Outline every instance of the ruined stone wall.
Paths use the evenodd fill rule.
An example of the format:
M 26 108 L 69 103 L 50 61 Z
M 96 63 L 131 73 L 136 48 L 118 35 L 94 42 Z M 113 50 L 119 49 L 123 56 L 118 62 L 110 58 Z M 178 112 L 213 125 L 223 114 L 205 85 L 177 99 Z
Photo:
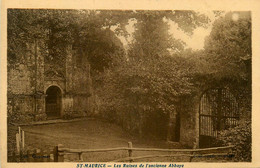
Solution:
M 62 101 L 63 107 L 64 116 L 69 115 L 71 113 L 73 113 L 73 97 L 72 93 L 73 89 L 72 85 L 73 83 L 72 79 L 73 73 L 73 65 L 72 58 L 73 54 L 71 46 L 69 48 L 68 46 L 66 53 L 67 53 L 66 60 L 66 65 L 65 73 L 66 79 L 65 88 L 65 92 L 63 98 L 63 103 Z
M 35 46 L 31 44 L 27 44 L 25 49 L 21 50 L 21 52 L 17 53 L 16 54 L 16 58 L 12 64 L 8 63 L 8 75 L 7 73 L 8 81 L 8 93 L 11 94 L 33 94 L 35 89 L 35 56 L 33 51 Z
M 84 57 L 78 53 L 73 52 L 71 48 L 63 52 L 66 56 L 66 63 L 63 74 L 57 74 L 55 70 L 47 66 L 44 60 L 45 54 L 49 54 L 44 49 L 44 41 L 38 40 L 38 39 L 33 42 L 27 44 L 25 48 L 21 48 L 19 53 L 17 53 L 15 63 L 8 63 L 8 118 L 14 122 L 25 122 L 35 120 L 46 120 L 45 105 L 46 90 L 51 86 L 58 86 L 62 92 L 62 102 L 61 117 L 68 114 L 70 117 L 83 116 L 88 116 L 91 112 L 91 108 L 92 83 L 90 77 L 90 65 L 89 65 L 86 57 Z
M 27 43 L 24 48 L 19 48 L 19 52 L 16 53 L 16 58 L 12 63 L 8 62 L 8 72 L 7 76 L 8 80 L 8 84 L 7 88 L 8 92 L 8 116 L 10 120 L 24 122 L 22 121 L 39 120 L 42 118 L 45 119 L 44 111 L 45 111 L 44 107 L 43 84 L 44 76 L 43 78 L 44 66 L 43 51 L 40 50 L 39 45 L 42 45 L 40 40 L 29 43 Z
M 92 82 L 90 76 L 90 66 L 88 62 L 87 57 L 69 48 L 67 52 L 68 53 L 66 63 L 66 91 L 64 99 L 64 113 L 72 116 L 73 117 L 83 116 L 87 116 L 91 115 L 91 104 L 92 86 Z

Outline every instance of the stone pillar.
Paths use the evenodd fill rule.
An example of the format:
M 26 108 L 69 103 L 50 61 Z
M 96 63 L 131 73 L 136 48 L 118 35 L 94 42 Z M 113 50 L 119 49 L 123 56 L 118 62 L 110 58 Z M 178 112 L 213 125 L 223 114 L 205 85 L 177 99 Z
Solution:
M 67 48 L 66 55 L 66 77 L 65 92 L 68 93 L 72 92 L 73 86 L 72 75 L 74 74 L 73 71 L 74 73 L 73 66 L 73 62 L 72 58 L 73 54 L 72 46 L 71 45 Z
M 196 96 L 195 98 L 194 96 L 193 110 L 194 108 L 195 118 L 195 140 L 193 144 L 193 148 L 199 148 L 199 119 L 200 121 L 199 116 L 199 112 L 200 100 L 200 96 Z
M 45 112 L 45 95 L 41 93 L 36 93 L 35 96 L 35 105 L 36 105 L 35 109 L 36 111 L 35 116 L 35 120 L 37 121 L 46 120 L 47 118 L 47 116 Z
M 167 137 L 167 141 L 173 141 L 171 140 L 176 139 L 176 132 L 175 134 L 177 119 L 176 121 L 177 113 L 175 107 L 174 110 L 169 113 L 169 117 L 168 128 Z
M 67 48 L 66 52 L 65 55 L 66 53 L 65 75 L 66 79 L 65 83 L 65 87 L 62 104 L 63 110 L 63 114 L 62 112 L 61 117 L 68 115 L 73 112 L 73 94 L 72 96 L 73 88 L 73 77 L 74 73 L 73 60 L 73 54 L 72 45 L 69 45 Z
M 39 39 L 36 40 L 35 48 L 36 46 L 35 53 L 36 51 L 35 56 L 36 57 L 35 64 L 35 71 L 36 85 L 35 83 L 36 88 L 36 92 L 44 93 L 44 56 L 46 55 L 46 51 L 44 51 L 44 45 L 45 45 L 43 40 Z
M 46 51 L 44 47 L 45 45 L 45 41 L 41 39 L 35 39 L 34 44 L 34 52 L 35 56 L 34 69 L 34 93 L 35 109 L 34 107 L 35 120 L 46 120 L 47 117 L 45 111 L 45 104 L 44 85 L 44 58 L 46 54 Z
M 182 101 L 184 101 L 181 113 L 180 114 L 181 121 L 180 134 L 180 143 L 186 146 L 193 148 L 197 148 L 199 144 L 199 105 L 200 101 L 199 96 L 193 96 L 195 97 L 191 97 L 188 99 Z
M 73 112 L 73 96 L 69 94 L 67 94 L 63 96 L 62 106 L 64 107 L 63 110 L 63 114 L 62 112 L 61 117 L 68 115 L 68 114 Z

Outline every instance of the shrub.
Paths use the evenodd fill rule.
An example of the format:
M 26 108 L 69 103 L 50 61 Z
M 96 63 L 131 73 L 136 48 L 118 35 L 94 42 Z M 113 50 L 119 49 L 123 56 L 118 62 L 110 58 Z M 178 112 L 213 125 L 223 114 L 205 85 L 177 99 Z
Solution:
M 252 121 L 241 121 L 239 125 L 237 127 L 231 128 L 227 130 L 220 132 L 219 141 L 224 145 L 235 145 L 234 149 L 233 150 L 235 156 L 234 157 L 234 161 L 243 161 L 250 162 L 251 160 L 252 148 L 251 144 L 252 144 L 251 122 Z
M 194 87 L 191 82 L 190 73 L 191 66 L 182 58 L 177 56 L 175 57 L 165 57 L 160 59 L 140 61 L 132 60 L 121 65 L 112 70 L 109 70 L 99 76 L 100 83 L 102 84 L 100 88 L 96 88 L 96 92 L 100 100 L 100 116 L 112 121 L 113 121 L 122 126 L 131 132 L 139 132 L 140 135 L 145 135 L 150 134 L 156 137 L 166 137 L 165 132 L 160 130 L 167 130 L 168 114 L 172 112 L 178 102 L 180 96 L 190 95 L 193 91 Z
M 67 120 L 81 117 L 86 117 L 88 113 L 89 112 L 84 111 L 86 112 L 78 111 L 65 111 L 64 116 L 63 114 L 62 118 Z
M 66 111 L 64 115 L 61 117 L 64 119 L 71 119 L 75 118 L 74 111 Z
M 34 120 L 34 115 L 33 113 L 29 113 L 23 114 L 21 112 L 17 112 L 15 111 L 11 113 L 9 111 L 8 113 L 7 122 L 10 123 L 28 123 Z

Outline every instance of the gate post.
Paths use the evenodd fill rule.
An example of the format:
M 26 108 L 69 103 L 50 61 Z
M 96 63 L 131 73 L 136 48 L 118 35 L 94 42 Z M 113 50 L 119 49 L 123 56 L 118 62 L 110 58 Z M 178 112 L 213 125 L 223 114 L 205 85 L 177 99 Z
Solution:
M 194 97 L 194 104 L 195 120 L 195 141 L 193 143 L 193 149 L 199 148 L 199 144 L 200 128 L 200 102 L 201 94 L 199 94 L 199 96 Z
M 131 150 L 132 146 L 132 142 L 128 142 L 128 149 L 129 147 L 128 151 L 130 159 L 129 161 L 132 162 L 134 161 L 131 159 L 132 155 L 132 148 Z
M 64 153 L 59 152 L 59 148 L 60 149 L 64 146 L 62 144 L 58 144 L 58 145 L 54 147 L 53 153 L 54 157 L 54 162 L 63 162 L 64 160 Z
M 55 146 L 53 150 L 53 152 L 54 162 L 58 162 L 58 146 Z

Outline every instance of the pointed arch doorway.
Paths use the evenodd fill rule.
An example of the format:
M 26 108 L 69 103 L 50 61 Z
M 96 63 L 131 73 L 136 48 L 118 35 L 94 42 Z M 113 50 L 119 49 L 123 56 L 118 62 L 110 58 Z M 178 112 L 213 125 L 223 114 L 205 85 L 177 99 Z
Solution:
M 46 95 L 47 95 L 45 99 L 45 106 L 46 112 L 48 119 L 59 118 L 61 115 L 61 99 L 62 95 L 61 90 L 59 87 L 55 86 L 50 86 L 46 91 Z

